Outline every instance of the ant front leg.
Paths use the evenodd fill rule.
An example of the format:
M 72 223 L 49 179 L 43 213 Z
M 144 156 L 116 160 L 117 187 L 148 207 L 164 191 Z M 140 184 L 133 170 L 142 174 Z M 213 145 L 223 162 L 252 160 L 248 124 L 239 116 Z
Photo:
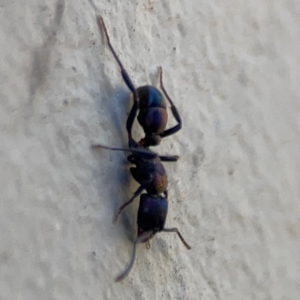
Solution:
M 124 81 L 127 86 L 133 94 L 133 100 L 134 102 L 131 110 L 127 120 L 126 127 L 128 134 L 129 144 L 129 148 L 131 145 L 132 135 L 131 130 L 132 132 L 132 128 L 138 109 L 138 96 L 137 91 L 134 85 L 127 72 L 112 46 L 103 18 L 100 16 L 97 17 L 98 25 L 101 29 L 102 28 L 106 38 L 108 46 L 117 62 L 121 70 L 121 74 Z
M 163 84 L 162 76 L 163 70 L 162 72 L 162 68 L 160 65 L 159 70 L 160 86 L 164 94 L 169 102 L 171 106 L 171 110 L 174 117 L 178 123 L 178 124 L 171 128 L 166 130 L 159 134 L 160 137 L 163 138 L 171 135 L 174 134 L 182 128 L 182 121 L 178 111 L 176 107 L 166 91 Z

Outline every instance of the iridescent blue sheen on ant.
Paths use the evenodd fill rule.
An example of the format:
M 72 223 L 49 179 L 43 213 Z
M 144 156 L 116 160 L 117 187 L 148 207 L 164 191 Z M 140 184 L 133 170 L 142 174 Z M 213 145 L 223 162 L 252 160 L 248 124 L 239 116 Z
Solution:
M 145 109 L 153 107 L 159 107 L 166 108 L 166 102 L 162 94 L 158 89 L 153 86 L 142 86 L 144 87 L 140 87 L 137 89 L 137 93 L 139 98 L 139 109 Z
M 163 230 L 165 223 L 168 210 L 168 202 L 166 198 L 161 196 L 154 197 L 147 194 L 142 194 L 140 198 L 140 203 L 138 213 L 138 222 L 137 220 L 138 228 L 138 236 L 144 232 L 148 231 L 152 231 L 153 235 L 157 232 Z

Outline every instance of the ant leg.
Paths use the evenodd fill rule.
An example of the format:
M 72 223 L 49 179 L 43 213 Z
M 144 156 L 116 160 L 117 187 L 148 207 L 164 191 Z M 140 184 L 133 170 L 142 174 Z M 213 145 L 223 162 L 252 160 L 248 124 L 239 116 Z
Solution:
M 134 86 L 127 72 L 111 44 L 109 36 L 103 18 L 100 16 L 97 17 L 98 25 L 101 29 L 102 28 L 106 38 L 108 46 L 117 62 L 121 70 L 121 74 L 123 79 L 127 86 L 133 94 L 133 97 L 134 103 L 131 110 L 127 120 L 126 127 L 128 133 L 128 137 L 130 141 L 132 138 L 132 136 L 131 132 L 134 120 L 136 116 L 138 109 L 138 98 L 137 91 Z
M 148 231 L 150 232 L 145 232 L 140 236 L 138 237 L 134 243 L 131 259 L 129 264 L 125 270 L 118 276 L 115 278 L 115 282 L 119 282 L 123 280 L 123 279 L 127 277 L 131 270 L 134 264 L 136 255 L 136 245 L 145 241 L 145 236 L 147 241 L 148 237 L 149 238 L 148 236 L 152 234 L 152 231 Z
M 126 128 L 128 136 L 128 141 L 129 139 L 128 146 L 131 147 L 136 143 L 135 142 L 132 137 L 132 130 L 133 124 L 137 114 L 138 108 L 138 97 L 136 91 L 133 95 L 133 98 L 134 102 L 131 110 L 127 119 L 126 126 Z
M 146 243 L 145 241 L 145 246 L 147 250 L 150 249 L 150 242 L 149 239 Z
M 96 145 L 92 145 L 92 148 L 97 149 L 97 148 L 101 148 L 116 151 L 127 151 L 132 153 L 137 154 L 146 159 L 149 159 L 157 157 L 157 154 L 155 153 L 150 150 L 142 148 L 120 148 L 110 147 L 99 144 L 94 144 Z M 159 156 L 159 157 L 161 161 L 170 162 L 176 162 L 179 158 L 180 157 L 176 155 L 172 155 L 170 156 Z
M 106 38 L 108 46 L 117 62 L 121 70 L 121 74 L 123 78 L 123 79 L 130 90 L 134 93 L 136 92 L 135 88 L 127 72 L 123 66 L 120 60 L 111 44 L 109 36 L 103 18 L 100 16 L 97 17 L 98 25 L 101 29 L 102 28 Z
M 163 84 L 162 76 L 163 70 L 162 72 L 162 68 L 160 65 L 159 70 L 160 85 L 163 92 L 169 102 L 171 106 L 171 110 L 174 117 L 178 123 L 178 124 L 171 128 L 166 130 L 158 135 L 162 138 L 163 138 L 173 134 L 180 130 L 182 127 L 182 121 L 178 111 L 176 107 L 166 91 Z
M 180 157 L 177 155 L 173 155 L 171 156 L 159 156 L 160 160 L 166 162 L 176 162 Z
M 95 144 L 91 146 L 93 147 L 92 148 L 96 149 L 100 148 L 109 150 L 118 151 L 125 151 L 140 155 L 142 157 L 146 159 L 151 159 L 157 157 L 158 155 L 150 150 L 145 148 L 122 148 L 110 147 L 100 144 Z
M 112 223 L 116 224 L 119 217 L 123 209 L 127 206 L 134 201 L 135 198 L 141 194 L 144 189 L 144 187 L 142 184 L 135 192 L 132 197 L 131 197 L 129 201 L 128 201 L 120 207 L 114 219 L 114 222 Z
M 139 241 L 139 237 L 134 243 L 133 249 L 130 262 L 126 269 L 118 276 L 115 278 L 115 282 L 119 282 L 123 280 L 123 279 L 127 277 L 131 270 L 134 264 L 136 255 L 136 246 Z
M 191 248 L 188 244 L 184 239 L 183 236 L 182 236 L 177 228 L 168 228 L 170 229 L 165 228 L 161 231 L 168 232 L 173 232 L 177 233 L 177 234 L 182 242 L 189 251 Z

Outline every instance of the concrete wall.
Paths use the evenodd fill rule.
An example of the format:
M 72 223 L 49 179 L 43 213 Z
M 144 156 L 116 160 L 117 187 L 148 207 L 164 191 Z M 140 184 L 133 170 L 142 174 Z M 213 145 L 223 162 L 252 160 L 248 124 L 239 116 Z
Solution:
M 159 1 L 69 1 L 0 1 L 0 36 L 1 40 L 0 71 L 0 167 L 0 225 L 1 231 L 0 254 L 0 300 L 96 299 L 299 299 L 300 285 L 300 206 L 299 202 L 300 148 L 300 50 L 300 2 L 296 0 L 252 1 L 228 0 L 197 1 L 189 0 Z M 183 130 L 166 140 L 155 150 L 162 154 L 178 154 L 182 158 L 176 163 L 166 164 L 169 177 L 169 197 L 170 205 L 167 227 L 177 226 L 193 248 L 188 252 L 174 234 L 161 233 L 154 238 L 148 252 L 142 244 L 138 248 L 136 265 L 127 279 L 117 284 L 112 281 L 125 267 L 129 260 L 135 235 L 138 201 L 127 209 L 116 226 L 111 223 L 117 208 L 131 196 L 137 185 L 130 176 L 125 153 L 91 150 L 91 144 L 98 142 L 113 146 L 127 145 L 125 123 L 131 104 L 128 91 L 121 78 L 119 69 L 99 32 L 95 17 L 96 12 L 103 16 L 116 51 L 137 86 L 157 82 L 157 66 L 163 66 L 165 86 L 178 108 L 183 120 Z M 137 123 L 134 133 L 137 138 L 142 134 Z M 169 126 L 175 123 L 170 115 Z

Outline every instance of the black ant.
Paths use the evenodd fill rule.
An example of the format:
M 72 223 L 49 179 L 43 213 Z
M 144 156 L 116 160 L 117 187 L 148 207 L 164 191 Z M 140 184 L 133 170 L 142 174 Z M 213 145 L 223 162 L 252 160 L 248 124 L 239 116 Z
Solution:
M 103 19 L 98 16 L 98 24 L 104 31 L 109 47 L 120 67 L 122 76 L 127 86 L 132 92 L 134 96 L 134 104 L 129 115 L 126 126 L 128 134 L 129 144 L 129 148 L 117 148 L 104 146 L 100 144 L 93 145 L 93 148 L 102 148 L 110 150 L 132 152 L 128 157 L 128 161 L 136 166 L 129 169 L 133 177 L 140 185 L 128 202 L 121 206 L 116 215 L 114 221 L 116 223 L 119 216 L 123 209 L 131 203 L 141 194 L 137 221 L 138 227 L 137 239 L 135 240 L 131 259 L 127 268 L 114 280 L 119 283 L 128 275 L 132 268 L 135 260 L 136 249 L 136 245 L 140 243 L 146 243 L 146 248 L 150 247 L 150 239 L 158 232 L 175 232 L 181 240 L 187 249 L 192 249 L 184 239 L 177 228 L 164 228 L 167 215 L 168 207 L 168 193 L 167 189 L 168 183 L 167 175 L 164 167 L 161 161 L 177 161 L 179 157 L 177 155 L 171 156 L 161 156 L 147 148 L 150 146 L 158 145 L 161 139 L 178 131 L 181 127 L 181 119 L 175 106 L 163 87 L 162 78 L 162 70 L 160 67 L 160 82 L 161 88 L 171 105 L 171 109 L 178 124 L 172 128 L 165 130 L 167 120 L 166 105 L 165 101 L 160 92 L 154 86 L 145 86 L 135 89 L 129 76 L 115 52 L 110 42 L 109 37 Z M 138 109 L 140 110 L 138 117 L 138 121 L 143 128 L 145 133 L 145 138 L 138 143 L 132 138 L 131 131 L 134 120 Z M 142 194 L 145 189 L 147 193 Z

